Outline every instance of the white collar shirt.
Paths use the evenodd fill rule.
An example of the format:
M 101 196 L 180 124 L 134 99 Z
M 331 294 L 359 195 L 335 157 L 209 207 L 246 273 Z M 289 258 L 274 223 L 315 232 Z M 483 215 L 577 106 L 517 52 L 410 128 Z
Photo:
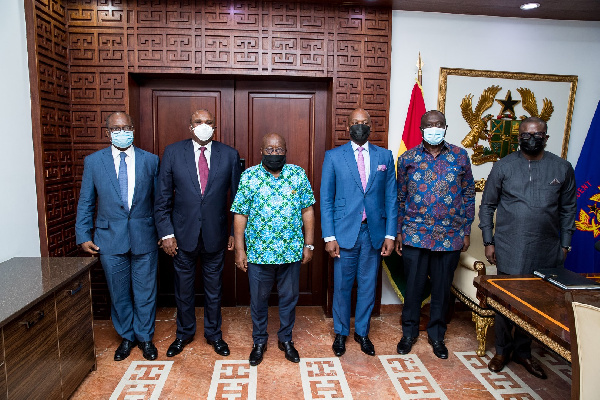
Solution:
M 125 159 L 127 167 L 128 189 L 128 206 L 130 210 L 135 188 L 135 153 L 133 145 L 129 147 L 123 152 L 128 156 Z M 115 146 L 111 145 L 111 150 L 115 168 L 118 180 L 120 163 L 121 161 L 120 154 L 122 151 L 118 150 Z
M 198 161 L 201 154 L 201 147 L 205 147 L 206 149 L 204 152 L 209 170 L 210 170 L 211 166 L 212 140 L 204 146 L 199 145 L 195 140 L 192 140 L 193 144 L 194 152 L 194 157 L 195 161 L 198 180 L 200 187 L 202 187 L 200 180 L 200 173 L 198 169 Z
M 367 142 L 361 146 L 363 149 L 362 153 L 363 155 L 365 171 L 366 182 L 368 183 L 370 172 L 370 164 L 369 143 Z M 358 145 L 352 141 L 349 143 L 351 143 L 355 159 L 357 162 L 357 168 L 358 166 L 358 156 L 359 152 L 358 149 Z

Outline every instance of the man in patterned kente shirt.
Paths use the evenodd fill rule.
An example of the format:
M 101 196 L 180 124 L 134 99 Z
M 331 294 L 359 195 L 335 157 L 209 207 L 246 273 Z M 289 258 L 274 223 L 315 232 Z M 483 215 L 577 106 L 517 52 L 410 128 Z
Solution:
M 398 232 L 396 240 L 396 251 L 403 256 L 407 285 L 401 321 L 404 335 L 396 347 L 399 354 L 408 354 L 418 336 L 421 299 L 424 286 L 428 275 L 432 283 L 430 320 L 427 326 L 428 339 L 436 356 L 444 360 L 449 356 L 444 341 L 446 326 L 445 318 L 450 297 L 450 288 L 461 251 L 466 251 L 470 243 L 469 238 L 475 210 L 475 187 L 469 158 L 466 150 L 448 143 L 444 140 L 447 127 L 444 114 L 434 109 L 424 114 L 421 120 L 422 143 L 399 156 L 397 167 L 398 207 Z
M 261 149 L 262 163 L 248 169 L 243 173 L 238 190 L 231 208 L 234 213 L 235 265 L 248 273 L 251 298 L 251 313 L 253 324 L 253 348 L 249 357 L 250 365 L 255 366 L 260 363 L 267 348 L 267 338 L 268 301 L 273 282 L 277 282 L 279 305 L 280 328 L 278 332 L 278 346 L 285 354 L 285 358 L 292 362 L 298 363 L 300 358 L 292 340 L 292 331 L 295 320 L 295 309 L 299 294 L 299 277 L 301 264 L 306 264 L 312 259 L 314 247 L 314 195 L 305 172 L 301 167 L 286 163 L 286 143 L 283 137 L 275 133 L 270 133 L 264 136 Z

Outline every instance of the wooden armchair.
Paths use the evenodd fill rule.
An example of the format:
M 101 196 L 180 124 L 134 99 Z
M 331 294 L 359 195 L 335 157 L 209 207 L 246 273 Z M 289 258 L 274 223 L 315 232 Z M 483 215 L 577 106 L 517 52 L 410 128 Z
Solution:
M 567 291 L 565 296 L 567 302 L 570 324 L 571 346 L 572 379 L 571 400 L 584 400 L 597 399 L 600 394 L 600 379 L 598 379 L 600 368 L 600 346 L 598 342 L 598 334 L 600 330 L 600 292 L 596 290 L 588 291 Z
M 493 325 L 494 319 L 495 311 L 487 306 L 484 299 L 477 299 L 477 291 L 473 284 L 473 279 L 480 275 L 497 275 L 496 267 L 488 263 L 485 257 L 485 253 L 481 231 L 478 226 L 479 222 L 478 214 L 482 196 L 482 192 L 476 192 L 476 212 L 475 219 L 472 225 L 470 240 L 470 247 L 468 251 L 461 253 L 459 264 L 455 272 L 451 290 L 455 296 L 472 310 L 472 319 L 475 323 L 476 333 L 478 344 L 477 355 L 482 356 L 485 354 L 486 337 L 488 328 Z

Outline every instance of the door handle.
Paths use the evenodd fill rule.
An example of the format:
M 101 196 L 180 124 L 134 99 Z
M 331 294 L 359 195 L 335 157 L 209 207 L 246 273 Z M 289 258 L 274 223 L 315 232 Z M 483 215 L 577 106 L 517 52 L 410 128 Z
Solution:
M 82 283 L 80 281 L 78 285 L 75 289 L 69 290 L 67 291 L 71 296 L 74 295 L 80 291 L 81 291 L 82 287 Z
M 24 325 L 26 329 L 29 329 L 42 319 L 44 318 L 45 314 L 43 310 L 39 310 L 41 311 L 37 311 L 37 317 L 30 321 L 23 321 L 19 322 L 20 325 Z

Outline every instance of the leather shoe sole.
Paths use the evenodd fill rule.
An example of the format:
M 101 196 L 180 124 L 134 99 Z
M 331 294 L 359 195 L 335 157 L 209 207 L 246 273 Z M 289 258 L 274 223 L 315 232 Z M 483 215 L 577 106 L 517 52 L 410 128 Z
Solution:
M 139 342 L 138 347 L 142 350 L 143 356 L 144 358 L 151 361 L 156 359 L 158 357 L 158 353 L 157 349 L 154 344 L 150 341 L 146 342 Z
M 542 368 L 536 361 L 531 358 L 523 358 L 513 355 L 513 361 L 517 363 L 522 365 L 529 373 L 538 378 L 543 379 L 547 379 L 547 376 Z
M 186 340 L 177 338 L 169 347 L 166 354 L 167 357 L 172 357 L 177 355 L 182 352 L 185 346 L 193 341 L 193 337 Z
M 430 338 L 428 338 L 428 341 L 431 345 L 433 349 L 433 352 L 438 358 L 443 359 L 447 359 L 448 357 L 448 351 L 443 340 L 439 341 L 434 341 Z
M 114 356 L 114 360 L 117 361 L 121 361 L 126 359 L 130 354 L 133 347 L 137 344 L 136 341 L 130 341 L 127 339 L 123 339 L 120 345 L 119 346 L 116 350 Z
M 214 351 L 218 354 L 222 356 L 228 356 L 230 355 L 230 351 L 228 345 L 223 339 L 219 339 L 215 341 L 214 341 L 207 339 L 207 343 L 213 347 Z
M 335 356 L 339 357 L 346 353 L 346 349 L 345 344 L 346 340 L 346 336 L 337 333 L 334 341 L 332 345 L 332 349 L 334 353 Z
M 254 344 L 251 352 L 249 358 L 249 362 L 251 366 L 256 366 L 260 364 L 262 362 L 264 353 L 267 349 L 267 343 L 263 343 L 265 344 Z
M 278 348 L 282 351 L 284 352 L 285 356 L 286 359 L 294 363 L 299 363 L 300 361 L 299 353 L 297 351 L 294 346 L 294 343 L 291 341 L 284 342 L 278 341 Z
M 368 336 L 362 336 L 358 335 L 355 331 L 354 336 L 354 340 L 360 344 L 361 350 L 364 353 L 368 355 L 373 356 L 375 355 L 375 350 L 373 345 Z
M 417 340 L 417 337 L 413 337 L 403 336 L 397 346 L 397 353 L 403 355 L 410 353 L 411 350 L 413 345 Z
M 490 361 L 488 364 L 488 369 L 493 372 L 497 373 L 503 370 L 504 366 L 509 362 L 509 358 L 508 356 L 504 356 L 500 354 L 496 354 Z

